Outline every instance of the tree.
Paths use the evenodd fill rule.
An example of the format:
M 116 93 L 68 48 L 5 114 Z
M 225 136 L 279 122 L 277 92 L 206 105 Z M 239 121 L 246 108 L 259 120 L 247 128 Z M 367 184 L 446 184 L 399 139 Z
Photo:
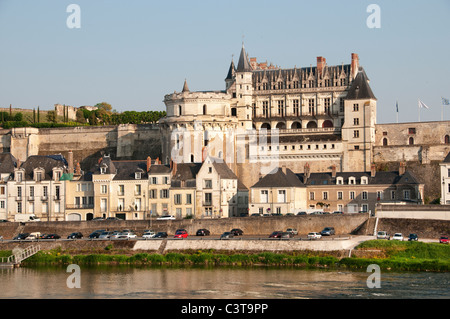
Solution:
M 14 121 L 19 122 L 23 120 L 23 114 L 21 112 L 17 112 L 19 113 L 16 113 L 14 117 Z
M 101 109 L 105 110 L 107 113 L 111 113 L 112 107 L 109 103 L 105 102 L 102 102 L 95 105 L 95 108 L 96 106 L 99 110 Z
M 84 115 L 84 113 L 82 109 L 78 109 L 76 113 L 76 122 L 81 123 L 86 123 L 86 119 Z
M 56 123 L 56 112 L 54 111 L 48 111 L 47 114 L 47 121 L 49 122 Z

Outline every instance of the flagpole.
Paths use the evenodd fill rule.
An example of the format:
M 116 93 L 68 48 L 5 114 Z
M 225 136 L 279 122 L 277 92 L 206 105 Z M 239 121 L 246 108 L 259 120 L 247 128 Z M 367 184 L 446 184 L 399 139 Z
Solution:
M 420 105 L 420 101 L 418 98 L 418 120 L 419 118 L 418 122 L 420 122 L 420 107 L 421 109 Z

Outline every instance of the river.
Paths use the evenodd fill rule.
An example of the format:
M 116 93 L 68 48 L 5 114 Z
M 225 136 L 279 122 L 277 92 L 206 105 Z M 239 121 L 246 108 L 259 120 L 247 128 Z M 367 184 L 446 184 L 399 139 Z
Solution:
M 72 273 L 63 267 L 41 267 L 10 269 L 0 269 L 0 281 L 1 285 L 0 298 L 7 299 L 48 299 L 161 299 L 323 299 L 351 299 L 355 298 L 368 299 L 450 299 L 450 275 L 446 273 L 418 272 L 381 272 L 380 283 L 382 288 L 367 288 L 367 279 L 372 274 L 361 271 L 311 270 L 290 268 L 260 267 L 243 268 L 223 267 L 212 268 L 200 267 L 148 267 L 104 266 L 86 267 L 79 268 L 79 280 L 80 288 L 69 288 L 67 282 Z

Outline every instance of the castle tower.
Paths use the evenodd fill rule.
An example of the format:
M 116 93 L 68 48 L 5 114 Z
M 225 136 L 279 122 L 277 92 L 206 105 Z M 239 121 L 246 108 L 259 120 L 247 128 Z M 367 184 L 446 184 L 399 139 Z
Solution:
M 240 122 L 241 123 L 240 128 L 247 129 L 252 129 L 252 109 L 253 93 L 252 72 L 253 70 L 250 64 L 247 54 L 243 44 L 242 47 L 238 64 L 236 71 L 235 79 L 236 87 L 236 94 L 237 102 L 236 111 L 232 111 L 232 116 L 235 114 Z

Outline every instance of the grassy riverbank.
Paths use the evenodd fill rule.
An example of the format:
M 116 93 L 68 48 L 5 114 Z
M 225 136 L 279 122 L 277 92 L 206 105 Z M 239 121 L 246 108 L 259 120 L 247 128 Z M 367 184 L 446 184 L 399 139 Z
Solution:
M 286 252 L 282 253 L 266 252 L 262 253 L 205 251 L 170 252 L 163 254 L 141 252 L 135 253 L 121 249 L 116 249 L 111 245 L 106 246 L 103 251 L 85 252 L 57 249 L 45 251 L 41 251 L 23 262 L 23 266 L 44 265 L 66 265 L 70 264 L 87 265 L 99 265 L 103 264 L 118 265 L 126 264 L 131 265 L 193 265 L 254 266 L 258 265 L 279 266 L 360 269 L 366 269 L 369 264 L 378 264 L 381 269 L 390 270 L 425 271 L 437 271 L 448 272 L 450 268 L 450 245 L 446 245 L 434 243 L 386 241 L 374 240 L 362 243 L 352 251 L 352 257 L 346 257 L 342 258 L 335 252 L 326 253 L 322 252 Z M 12 252 L 2 251 L 0 256 L 6 256 Z

